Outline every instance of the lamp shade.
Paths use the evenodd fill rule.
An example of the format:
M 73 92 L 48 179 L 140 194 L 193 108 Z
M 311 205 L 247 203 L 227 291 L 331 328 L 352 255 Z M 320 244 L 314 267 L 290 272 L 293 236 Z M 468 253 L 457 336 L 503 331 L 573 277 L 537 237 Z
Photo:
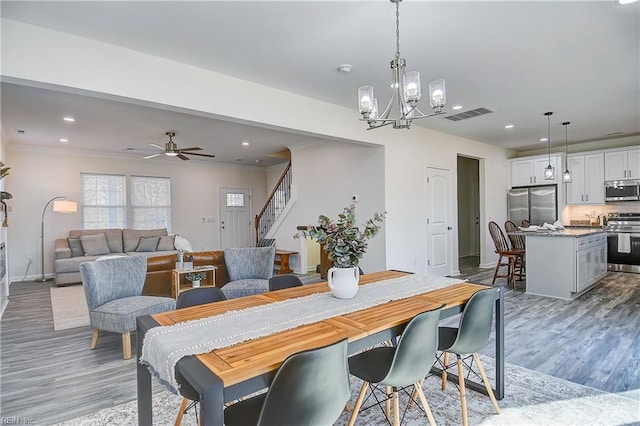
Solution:
M 73 201 L 65 200 L 55 200 L 53 204 L 53 211 L 59 213 L 77 213 L 77 203 Z

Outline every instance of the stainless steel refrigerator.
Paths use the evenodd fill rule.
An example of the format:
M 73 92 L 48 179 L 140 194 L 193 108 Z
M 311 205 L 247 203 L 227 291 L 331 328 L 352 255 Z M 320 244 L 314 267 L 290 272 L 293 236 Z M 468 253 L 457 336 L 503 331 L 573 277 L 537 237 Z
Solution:
M 508 216 L 510 220 L 519 226 L 524 219 L 528 220 L 532 225 L 541 225 L 546 222 L 552 224 L 557 220 L 557 185 L 545 185 L 543 186 L 519 187 L 510 189 L 508 196 Z

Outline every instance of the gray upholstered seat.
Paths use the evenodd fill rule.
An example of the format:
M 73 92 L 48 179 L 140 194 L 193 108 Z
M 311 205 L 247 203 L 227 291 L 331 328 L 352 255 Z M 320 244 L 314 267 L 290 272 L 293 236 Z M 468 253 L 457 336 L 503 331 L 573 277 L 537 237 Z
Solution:
M 175 300 L 171 298 L 152 296 L 141 296 L 146 276 L 147 263 L 146 258 L 137 256 L 108 259 L 80 264 L 80 272 L 87 302 L 93 334 L 91 349 L 96 347 L 100 330 L 108 331 L 122 334 L 123 354 L 125 359 L 131 358 L 131 347 L 130 332 L 136 330 L 136 318 L 143 315 L 147 315 L 175 309 Z
M 341 414 L 350 396 L 349 374 L 347 364 L 347 338 L 330 345 L 293 354 L 284 361 L 276 374 L 267 392 L 246 400 L 235 403 L 226 408 L 224 412 L 224 424 L 230 426 L 257 425 L 261 426 L 274 425 L 330 425 L 335 423 Z
M 228 299 L 263 293 L 269 291 L 269 279 L 273 276 L 273 271 L 275 252 L 275 247 L 251 247 L 247 248 L 228 248 L 224 250 L 224 255 L 225 263 L 230 281 L 222 287 L 222 291 Z

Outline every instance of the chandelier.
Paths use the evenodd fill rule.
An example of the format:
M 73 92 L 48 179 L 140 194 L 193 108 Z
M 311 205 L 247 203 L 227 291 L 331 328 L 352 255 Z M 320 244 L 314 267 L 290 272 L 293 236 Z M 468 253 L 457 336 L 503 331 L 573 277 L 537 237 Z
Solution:
M 568 126 L 571 122 L 563 122 L 562 124 L 565 128 L 565 157 L 566 169 L 563 173 L 562 179 L 564 183 L 571 183 L 572 181 L 572 174 L 570 170 L 568 168 Z
M 543 115 L 547 116 L 548 126 L 548 135 L 547 139 L 548 143 L 548 165 L 544 171 L 544 180 L 555 180 L 555 168 L 551 166 L 550 153 L 550 145 L 551 141 L 550 136 L 550 117 L 554 112 L 547 112 Z
M 359 121 L 366 121 L 369 125 L 368 130 L 392 124 L 395 129 L 409 129 L 413 120 L 443 114 L 442 110 L 446 102 L 445 80 L 441 79 L 430 81 L 429 86 L 430 105 L 435 113 L 425 114 L 417 108 L 417 104 L 421 97 L 420 73 L 416 71 L 405 72 L 406 60 L 400 57 L 399 36 L 399 3 L 403 0 L 390 0 L 396 7 L 396 50 L 395 57 L 391 62 L 392 77 L 391 92 L 391 98 L 385 110 L 379 113 L 377 100 L 374 96 L 374 86 L 363 86 L 358 89 L 359 110 L 363 118 Z

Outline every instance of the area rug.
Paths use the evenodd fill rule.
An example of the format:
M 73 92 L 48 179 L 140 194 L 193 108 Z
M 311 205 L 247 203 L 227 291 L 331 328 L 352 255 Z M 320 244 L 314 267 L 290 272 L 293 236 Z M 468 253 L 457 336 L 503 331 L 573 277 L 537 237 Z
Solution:
M 90 325 L 89 316 L 83 286 L 81 285 L 74 285 L 63 287 L 50 287 L 50 294 L 54 326 L 54 330 L 57 331 Z
M 513 365 L 507 363 L 505 375 L 505 398 L 499 402 L 502 414 L 496 414 L 488 397 L 480 393 L 468 390 L 467 395 L 469 425 L 591 425 L 595 426 L 640 425 L 640 401 L 590 388 Z M 445 391 L 440 391 L 440 378 L 431 376 L 425 381 L 423 388 L 437 424 L 442 425 L 461 424 L 459 394 L 456 387 L 450 382 Z M 135 400 L 121 405 L 61 423 L 60 426 L 137 425 L 137 404 Z M 173 423 L 182 399 L 166 391 L 153 395 L 154 425 L 169 425 Z M 380 410 L 376 407 L 361 413 L 356 422 L 357 425 L 387 425 Z M 416 407 L 406 411 L 402 424 L 414 426 L 427 424 L 426 416 Z M 352 378 L 350 404 L 353 408 L 361 384 L 357 379 Z M 195 416 L 192 409 L 183 419 L 183 426 L 196 426 Z M 492 360 L 482 356 L 489 377 L 493 377 Z M 344 412 L 335 425 L 348 424 L 350 413 Z M 401 399 L 401 410 L 406 406 L 407 396 Z

